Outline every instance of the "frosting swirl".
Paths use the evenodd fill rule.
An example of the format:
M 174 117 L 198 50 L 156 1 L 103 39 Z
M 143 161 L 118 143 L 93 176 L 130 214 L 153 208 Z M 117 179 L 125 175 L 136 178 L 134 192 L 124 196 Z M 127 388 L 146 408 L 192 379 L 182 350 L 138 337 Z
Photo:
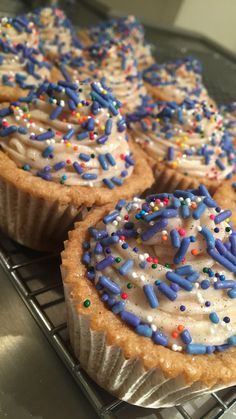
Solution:
M 235 167 L 235 150 L 228 134 L 223 125 L 222 116 L 205 102 L 201 102 L 186 100 L 179 106 L 175 103 L 160 103 L 159 106 L 153 105 L 141 108 L 136 112 L 128 116 L 129 125 L 136 141 L 144 148 L 151 158 L 160 162 L 164 162 L 171 168 L 175 168 L 184 174 L 201 178 L 205 177 L 209 179 L 221 180 L 230 177 Z
M 103 80 L 112 91 L 119 101 L 121 101 L 126 111 L 132 112 L 138 106 L 142 104 L 142 98 L 146 93 L 140 73 L 138 71 L 133 49 L 130 45 L 123 43 L 108 42 L 104 45 L 96 44 L 82 51 L 79 57 L 76 57 L 73 52 L 61 58 L 62 64 L 59 65 L 62 72 L 66 78 L 75 81 L 83 79 L 94 79 Z
M 222 211 L 203 185 L 196 191 L 177 191 L 173 194 L 159 194 L 150 196 L 143 200 L 136 198 L 127 204 L 120 200 L 114 211 L 106 215 L 100 223 L 89 230 L 90 240 L 84 243 L 83 263 L 87 266 L 87 275 L 89 280 L 94 281 L 97 290 L 108 307 L 139 334 L 150 338 L 157 344 L 170 347 L 173 351 L 186 351 L 191 354 L 202 354 L 225 350 L 236 343 L 236 312 L 234 300 L 236 296 L 236 236 L 232 231 L 229 221 L 231 211 Z
M 134 163 L 127 140 L 126 127 L 125 122 L 119 111 L 119 103 L 110 92 L 106 92 L 103 86 L 99 83 L 84 83 L 78 84 L 62 81 L 57 84 L 45 82 L 36 91 L 32 92 L 25 98 L 21 98 L 20 102 L 11 104 L 9 108 L 0 110 L 1 121 L 0 136 L 0 144 L 2 148 L 16 163 L 20 167 L 48 181 L 52 181 L 67 185 L 85 185 L 98 187 L 104 185 L 111 189 L 122 185 L 125 177 L 129 176 L 132 172 Z
M 13 87 L 17 86 L 22 89 L 32 89 L 46 79 L 50 79 L 50 72 L 51 66 L 37 49 L 27 47 L 23 44 L 19 44 L 14 47 L 7 42 L 5 42 L 0 39 L 0 78 L 2 86 L 8 86 Z
M 39 32 L 41 47 L 42 51 L 47 55 L 51 57 L 57 57 L 70 51 L 73 41 L 73 37 L 74 33 L 73 28 L 71 23 L 62 10 L 58 8 L 54 7 L 47 7 L 38 9 L 33 13 L 29 15 L 35 24 Z
M 0 37 L 3 41 L 12 44 L 15 48 L 19 44 L 23 44 L 29 47 L 38 48 L 39 42 L 38 33 L 35 26 L 33 22 L 25 16 L 19 16 L 14 18 L 10 17 L 2 17 L 0 20 Z
M 138 66 L 142 67 L 149 65 L 153 63 L 153 58 L 151 52 L 151 46 L 145 42 L 144 35 L 144 29 L 137 17 L 131 15 L 115 19 L 108 20 L 90 28 L 89 27 L 88 34 L 89 38 L 95 43 L 102 43 L 113 40 L 130 43 L 132 45 L 137 60 Z
M 202 82 L 202 70 L 201 65 L 198 60 L 187 56 L 186 58 L 168 62 L 163 64 L 153 64 L 143 72 L 143 78 L 148 84 L 159 89 L 172 100 L 180 103 L 189 98 L 201 100 L 209 100 L 208 93 Z

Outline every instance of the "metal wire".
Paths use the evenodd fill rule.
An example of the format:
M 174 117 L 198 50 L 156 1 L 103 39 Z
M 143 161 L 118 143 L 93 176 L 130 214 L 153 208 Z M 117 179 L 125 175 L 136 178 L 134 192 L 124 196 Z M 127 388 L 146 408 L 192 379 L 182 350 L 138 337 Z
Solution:
M 59 258 L 55 255 L 42 255 L 34 252 L 33 255 L 27 250 L 21 246 L 14 243 L 0 234 L 0 262 L 7 274 L 13 284 L 51 344 L 66 366 L 101 419 L 123 418 L 123 411 L 129 412 L 127 417 L 140 417 L 144 418 L 150 411 L 146 409 L 134 407 L 109 395 L 93 383 L 81 368 L 79 363 L 74 356 L 69 343 L 65 318 L 62 320 L 60 314 L 64 311 L 65 307 L 62 284 L 58 268 L 59 264 Z M 234 391 L 230 387 L 223 397 L 218 393 L 214 393 L 208 396 L 212 406 L 206 405 L 205 412 L 201 414 L 201 418 L 214 419 L 223 417 L 236 402 L 236 390 Z M 196 410 L 190 402 L 182 406 L 176 406 L 175 411 L 178 415 L 185 419 L 189 419 L 196 418 Z M 151 410 L 152 414 L 157 417 L 174 417 L 172 408 L 169 415 L 169 408 L 163 409 Z M 194 404 L 200 399 L 195 399 Z M 54 316 L 50 310 L 54 311 Z M 134 412 L 139 415 L 134 416 Z

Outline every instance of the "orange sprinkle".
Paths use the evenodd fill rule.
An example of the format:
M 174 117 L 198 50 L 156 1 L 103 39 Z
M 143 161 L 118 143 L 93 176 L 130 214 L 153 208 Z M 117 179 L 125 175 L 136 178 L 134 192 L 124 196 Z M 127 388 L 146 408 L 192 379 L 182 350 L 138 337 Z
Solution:
M 183 325 L 178 325 L 177 327 L 178 331 L 182 332 L 185 328 Z
M 165 241 L 169 240 L 168 239 L 168 237 L 166 236 L 162 236 L 162 240 Z
M 171 335 L 173 338 L 177 338 L 178 336 L 178 332 L 177 331 L 173 331 Z
M 197 205 L 194 201 L 191 205 L 191 208 L 194 209 L 198 206 Z
M 198 250 L 197 249 L 193 249 L 192 248 L 191 253 L 193 256 L 197 256 L 198 254 Z

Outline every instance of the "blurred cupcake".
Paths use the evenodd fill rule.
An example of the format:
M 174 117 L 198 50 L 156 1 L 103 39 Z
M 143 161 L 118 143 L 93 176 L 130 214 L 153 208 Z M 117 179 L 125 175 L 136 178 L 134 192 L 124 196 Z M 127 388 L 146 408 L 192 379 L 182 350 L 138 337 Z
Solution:
M 88 46 L 98 42 L 99 43 L 103 43 L 107 41 L 111 41 L 126 42 L 131 44 L 134 50 L 137 61 L 138 67 L 141 70 L 151 65 L 154 61 L 151 50 L 151 46 L 145 42 L 144 29 L 142 25 L 138 19 L 131 15 L 130 16 L 113 19 L 102 22 L 99 24 L 88 29 L 79 32 L 79 36 L 82 42 L 83 43 Z
M 123 201 L 92 211 L 83 223 L 78 223 L 70 234 L 62 256 L 62 272 L 66 301 L 71 345 L 81 365 L 98 384 L 120 399 L 135 405 L 152 408 L 166 407 L 178 405 L 202 394 L 236 384 L 236 320 L 235 309 L 236 287 L 235 275 L 236 269 L 236 238 L 230 227 L 231 210 L 221 210 L 203 185 L 193 191 L 177 191 L 172 194 L 165 193 L 148 196 L 145 200 L 136 198 L 130 202 Z
M 72 52 L 61 57 L 59 67 L 61 72 L 67 80 L 77 81 L 87 79 L 94 79 L 101 80 L 105 90 L 111 88 L 116 98 L 120 101 L 125 112 L 133 112 L 137 106 L 141 105 L 143 96 L 146 96 L 146 90 L 139 72 L 138 73 L 137 64 L 132 46 L 125 43 L 107 42 L 104 44 L 96 44 L 81 51 L 81 55 L 77 56 Z
M 37 28 L 39 33 L 40 45 L 42 51 L 49 59 L 54 61 L 56 59 L 62 54 L 69 52 L 72 46 L 76 40 L 74 42 L 74 36 L 75 36 L 72 24 L 61 9 L 54 7 L 47 7 L 38 9 L 29 15 L 33 21 Z
M 229 135 L 223 126 L 223 120 L 221 115 L 204 102 L 186 100 L 179 106 L 175 102 L 162 103 L 163 109 L 154 106 L 144 107 L 132 114 L 128 118 L 131 135 L 147 154 L 150 162 L 155 171 L 156 187 L 157 191 L 172 191 L 176 189 L 188 189 L 197 187 L 200 183 L 204 183 L 212 193 L 222 184 L 224 180 L 231 177 L 235 169 L 236 155 L 235 150 Z
M 60 245 L 70 225 L 77 219 L 81 218 L 83 212 L 94 205 L 102 205 L 122 196 L 126 197 L 141 192 L 151 185 L 153 180 L 151 171 L 141 153 L 136 153 L 135 148 L 128 140 L 124 118 L 120 114 L 118 101 L 98 83 L 74 83 L 62 81 L 57 84 L 45 82 L 35 91 L 0 111 L 1 120 L 0 137 L 1 150 L 0 155 L 0 185 L 1 191 L 0 228 L 12 238 L 29 247 L 40 250 L 52 250 Z M 141 176 L 145 169 L 145 179 Z
M 210 104 L 214 104 L 203 84 L 202 77 L 202 70 L 200 62 L 194 58 L 189 57 L 161 64 L 153 64 L 143 72 L 143 76 L 147 90 L 152 97 L 157 100 L 168 101 L 174 101 L 180 104 L 186 99 L 195 99 L 201 101 L 203 100 L 209 102 Z
M 27 92 L 33 89 L 45 80 L 50 80 L 52 66 L 46 61 L 41 53 L 37 49 L 29 47 L 23 44 L 19 44 L 15 45 L 15 43 L 8 40 L 6 41 L 0 38 L 0 102 L 16 100 L 21 96 L 25 96 Z
M 38 49 L 39 45 L 39 38 L 37 29 L 33 22 L 25 16 L 20 16 L 16 17 L 4 17 L 0 18 L 0 39 L 5 42 L 10 43 L 15 47 L 19 44 L 27 45 L 26 46 Z
M 229 131 L 232 136 L 233 140 L 236 141 L 236 102 L 233 102 L 227 105 L 223 105 L 220 107 L 220 111 L 222 114 L 224 118 L 224 124 L 225 128 Z

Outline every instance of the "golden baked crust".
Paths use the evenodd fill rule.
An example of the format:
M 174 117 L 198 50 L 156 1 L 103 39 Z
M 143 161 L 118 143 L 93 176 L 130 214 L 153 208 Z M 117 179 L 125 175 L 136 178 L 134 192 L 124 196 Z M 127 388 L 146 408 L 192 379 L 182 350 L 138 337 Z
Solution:
M 25 90 L 15 86 L 16 87 L 5 86 L 1 85 L 0 88 L 0 102 L 9 102 L 14 101 L 18 99 L 23 96 L 26 96 L 28 92 L 28 90 Z
M 86 29 L 83 29 L 79 31 L 78 34 L 79 39 L 84 46 L 87 47 L 93 44 L 92 40 L 91 39 L 88 34 Z
M 127 178 L 122 186 L 111 190 L 104 186 L 90 188 L 86 186 L 66 186 L 52 182 L 48 182 L 21 169 L 16 166 L 15 162 L 10 159 L 7 154 L 0 151 L 0 179 L 31 195 L 45 200 L 51 202 L 58 202 L 66 205 L 70 204 L 79 207 L 83 204 L 89 207 L 95 204 L 100 205 L 118 200 L 120 197 L 125 198 L 139 194 L 152 185 L 154 178 L 151 170 L 142 151 L 134 144 L 130 140 L 130 147 L 133 152 L 136 163 L 133 172 L 129 178 Z
M 219 187 L 217 189 L 213 197 L 223 208 L 229 208 L 232 212 L 231 220 L 233 224 L 234 228 L 236 225 L 236 192 L 232 185 L 235 181 L 236 183 L 236 176 L 235 176 L 230 179 L 226 181 Z
M 85 221 L 76 224 L 74 230 L 69 233 L 69 239 L 65 244 L 65 249 L 62 254 L 62 271 L 64 274 L 64 284 L 70 291 L 69 304 L 73 304 L 78 314 L 88 316 L 90 320 L 90 326 L 92 330 L 99 331 L 106 334 L 106 341 L 108 345 L 114 345 L 120 347 L 126 359 L 135 358 L 140 358 L 143 362 L 144 368 L 147 369 L 159 368 L 167 378 L 182 376 L 189 385 L 198 381 L 202 382 L 210 388 L 216 384 L 226 386 L 234 383 L 236 379 L 236 348 L 232 348 L 226 352 L 207 355 L 199 355 L 193 356 L 183 353 L 175 352 L 165 347 L 156 345 L 149 339 L 139 336 L 120 320 L 120 318 L 107 309 L 101 301 L 92 283 L 86 279 L 86 270 L 80 261 L 82 256 L 83 250 L 82 245 L 84 240 L 88 239 L 88 227 L 93 226 L 107 213 L 113 209 L 115 204 L 106 206 L 92 210 L 87 216 Z M 85 308 L 83 303 L 86 299 L 90 299 L 91 303 L 90 307 Z

